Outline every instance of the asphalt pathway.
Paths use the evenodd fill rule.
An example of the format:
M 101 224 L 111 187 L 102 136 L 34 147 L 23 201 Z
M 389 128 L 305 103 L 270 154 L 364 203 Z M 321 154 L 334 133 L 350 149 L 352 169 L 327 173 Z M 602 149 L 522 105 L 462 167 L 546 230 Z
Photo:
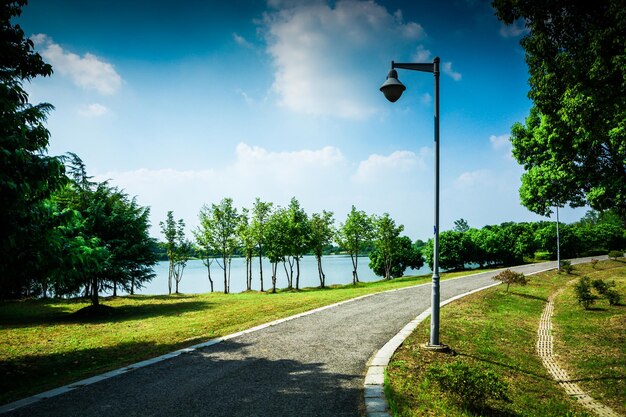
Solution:
M 430 306 L 430 283 L 397 291 L 378 294 L 269 327 L 77 389 L 18 409 L 4 415 L 37 417 L 70 416 L 93 417 L 120 416 L 263 416 L 268 417 L 295 416 L 361 416 L 363 412 L 363 383 L 367 360 L 406 324 Z M 493 283 L 491 272 L 441 282 L 441 300 L 446 299 Z M 555 267 L 555 262 L 511 268 L 526 274 Z M 445 331 L 442 325 L 442 341 L 445 342 Z

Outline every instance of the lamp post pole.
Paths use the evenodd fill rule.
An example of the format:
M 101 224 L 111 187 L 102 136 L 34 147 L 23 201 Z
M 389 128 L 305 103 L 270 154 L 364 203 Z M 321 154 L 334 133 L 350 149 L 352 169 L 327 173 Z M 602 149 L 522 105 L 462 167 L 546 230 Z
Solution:
M 440 307 L 440 287 L 439 264 L 439 202 L 440 198 L 439 149 L 439 127 L 440 123 L 439 112 L 439 93 L 440 57 L 435 57 L 432 63 L 396 63 L 392 61 L 391 69 L 384 84 L 380 89 L 389 101 L 394 102 L 398 100 L 403 92 L 406 88 L 399 80 L 395 68 L 398 68 L 433 73 L 434 77 L 434 198 L 434 225 L 433 256 L 433 268 L 431 298 L 431 317 L 430 338 L 427 347 L 434 349 L 443 349 L 447 347 L 441 344 L 439 339 Z
M 560 252 L 560 245 L 559 224 L 559 207 L 557 204 L 556 209 L 556 227 L 557 247 L 557 270 L 559 273 L 561 269 Z

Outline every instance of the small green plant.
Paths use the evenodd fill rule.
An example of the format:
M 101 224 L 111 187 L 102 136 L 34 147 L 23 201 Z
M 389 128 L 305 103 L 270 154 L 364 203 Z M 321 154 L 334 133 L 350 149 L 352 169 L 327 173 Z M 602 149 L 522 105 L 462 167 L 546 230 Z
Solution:
M 624 254 L 622 251 L 614 250 L 613 250 L 608 253 L 608 257 L 614 260 L 616 260 L 616 259 L 624 256 Z
M 621 298 L 619 294 L 615 288 L 616 284 L 614 280 L 608 283 L 600 279 L 596 279 L 591 282 L 591 284 L 598 293 L 603 296 L 608 300 L 610 305 L 620 305 Z
M 572 272 L 574 268 L 569 260 L 563 260 L 561 261 L 560 262 L 560 269 L 564 271 L 568 274 L 569 274 Z
M 495 280 L 500 281 L 507 284 L 506 291 L 507 293 L 511 284 L 526 285 L 528 281 L 526 277 L 523 273 L 519 273 L 509 270 L 511 269 L 506 269 L 498 274 L 491 279 Z
M 609 302 L 609 304 L 613 306 L 618 305 L 619 305 L 621 301 L 621 297 L 620 295 L 615 288 L 608 288 L 605 294 L 604 295 Z
M 486 371 L 476 367 L 471 366 L 462 362 L 457 361 L 439 366 L 434 365 L 429 368 L 427 372 L 427 377 L 435 382 L 441 390 L 449 395 L 457 402 L 471 409 L 477 409 L 483 407 L 488 400 L 499 400 L 509 402 L 508 389 L 508 384 L 500 379 L 498 375 L 492 371 Z
M 598 259 L 593 258 L 590 262 L 592 266 L 593 269 L 596 269 L 597 266 L 599 261 L 598 260 Z
M 582 276 L 574 286 L 576 297 L 578 301 L 585 309 L 589 309 L 592 304 L 594 303 L 597 298 L 591 291 L 592 286 L 590 278 L 586 276 Z

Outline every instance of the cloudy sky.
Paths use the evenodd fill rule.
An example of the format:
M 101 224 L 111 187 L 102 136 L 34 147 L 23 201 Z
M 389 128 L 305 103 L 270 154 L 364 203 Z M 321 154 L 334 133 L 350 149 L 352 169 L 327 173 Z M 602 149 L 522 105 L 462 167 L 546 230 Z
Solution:
M 285 206 L 294 195 L 309 213 L 330 209 L 341 223 L 352 205 L 371 214 L 389 213 L 414 238 L 426 239 L 432 236 L 433 198 L 433 75 L 399 69 L 399 77 L 408 90 L 394 105 L 386 101 L 379 90 L 393 59 L 397 62 L 431 62 L 434 56 L 441 57 L 441 229 L 451 229 L 455 219 L 465 218 L 473 228 L 508 221 L 542 220 L 519 204 L 518 191 L 522 170 L 512 158 L 508 138 L 512 123 L 525 119 L 529 109 L 527 71 L 519 41 L 524 34 L 523 26 L 504 28 L 494 15 L 489 1 L 463 0 L 434 2 L 390 0 L 363 1 L 349 0 L 188 1 L 179 3 L 143 0 L 137 1 L 30 0 L 18 21 L 54 71 L 53 77 L 35 79 L 28 87 L 31 102 L 51 102 L 56 108 L 47 121 L 52 135 L 49 154 L 77 153 L 97 180 L 109 179 L 152 210 L 153 235 L 160 238 L 158 224 L 169 210 L 194 228 L 200 207 L 231 196 L 238 207 L 250 207 L 256 197 Z M 563 209 L 561 219 L 567 222 L 578 220 L 586 210 Z

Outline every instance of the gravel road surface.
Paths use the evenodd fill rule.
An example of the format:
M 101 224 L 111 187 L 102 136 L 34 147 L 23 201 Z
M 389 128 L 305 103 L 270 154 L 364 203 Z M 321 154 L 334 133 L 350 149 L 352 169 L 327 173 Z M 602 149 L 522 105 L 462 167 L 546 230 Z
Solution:
M 379 294 L 331 308 L 241 336 L 65 393 L 18 409 L 4 415 L 37 417 L 70 416 L 93 417 L 120 416 L 261 416 L 270 417 L 291 416 L 298 417 L 317 416 L 361 416 L 363 411 L 362 387 L 368 359 L 407 323 L 430 306 L 430 284 Z M 441 300 L 491 284 L 494 273 L 483 273 L 441 282 Z M 554 267 L 555 262 L 511 268 L 526 273 Z

